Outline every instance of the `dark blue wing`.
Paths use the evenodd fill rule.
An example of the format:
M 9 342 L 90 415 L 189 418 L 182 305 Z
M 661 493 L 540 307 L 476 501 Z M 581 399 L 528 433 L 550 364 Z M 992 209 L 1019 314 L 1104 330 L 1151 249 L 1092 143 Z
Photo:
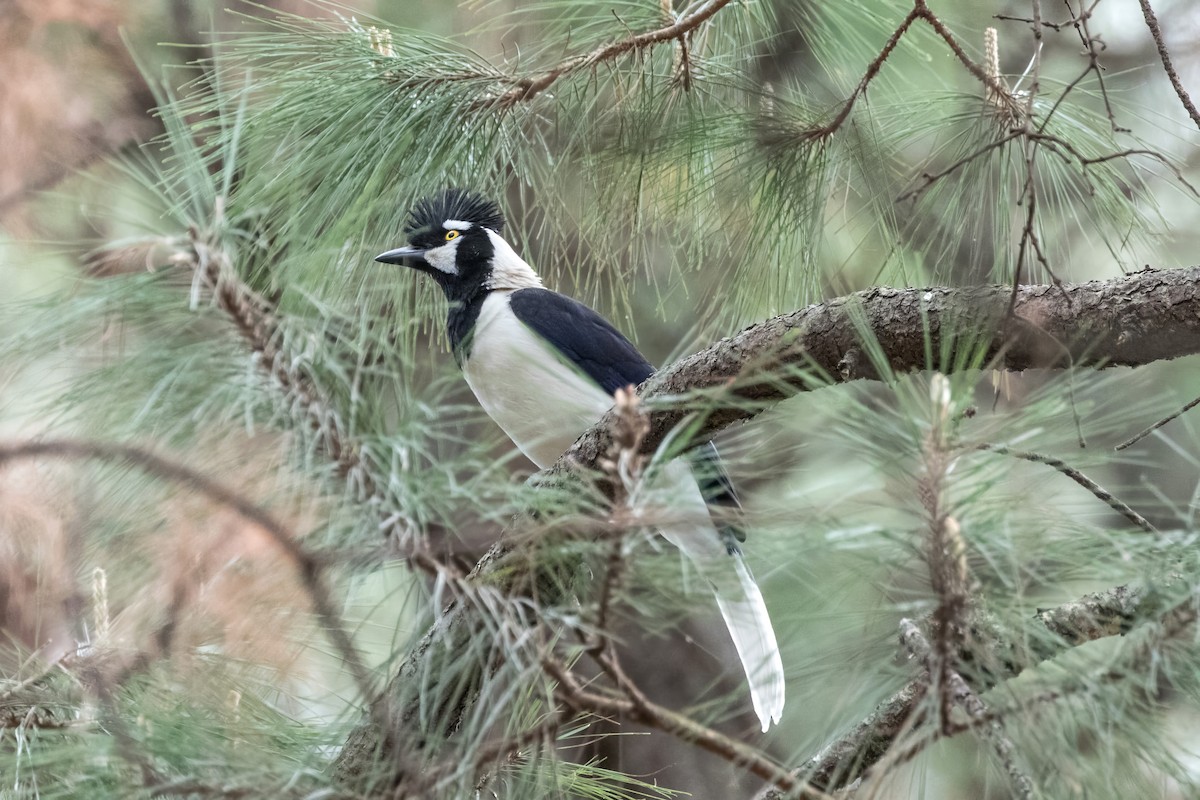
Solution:
M 539 335 L 611 395 L 620 387 L 641 384 L 655 370 L 630 341 L 595 311 L 573 299 L 546 289 L 529 288 L 515 291 L 510 299 L 511 309 L 520 321 Z M 707 443 L 690 452 L 690 457 L 701 492 L 710 504 L 740 508 L 740 503 L 724 470 L 714 444 Z M 731 553 L 736 552 L 737 542 L 745 540 L 745 535 L 730 519 L 719 526 Z
M 529 288 L 515 291 L 510 298 L 511 309 L 520 321 L 539 335 L 610 395 L 621 387 L 640 384 L 653 373 L 654 369 L 636 347 L 599 314 L 576 300 L 546 289 Z

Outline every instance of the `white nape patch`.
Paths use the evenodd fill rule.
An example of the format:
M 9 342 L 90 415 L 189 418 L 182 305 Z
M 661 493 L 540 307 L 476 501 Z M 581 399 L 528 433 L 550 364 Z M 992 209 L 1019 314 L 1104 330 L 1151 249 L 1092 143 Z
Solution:
M 506 289 L 543 288 L 542 281 L 530 265 L 520 257 L 500 235 L 489 229 L 485 229 L 493 246 L 492 269 L 484 287 L 490 290 Z
M 456 264 L 456 257 L 457 249 L 461 236 L 437 247 L 425 251 L 424 260 L 431 266 L 444 273 L 451 275 L 458 275 L 458 270 Z
M 473 226 L 472 222 L 450 219 L 448 219 L 443 222 L 443 228 L 461 231 L 469 230 Z
M 552 465 L 581 433 L 600 419 L 613 403 L 613 398 L 583 374 L 565 362 L 560 354 L 516 317 L 510 306 L 511 291 L 494 291 L 485 298 L 475 326 L 469 355 L 463 366 L 464 376 L 483 408 L 527 457 L 541 468 Z

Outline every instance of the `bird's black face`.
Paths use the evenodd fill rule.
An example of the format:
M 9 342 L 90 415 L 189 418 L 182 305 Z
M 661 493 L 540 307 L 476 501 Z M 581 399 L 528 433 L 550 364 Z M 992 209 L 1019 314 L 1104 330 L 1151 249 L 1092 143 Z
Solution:
M 375 260 L 383 263 L 404 264 L 430 274 L 451 300 L 461 300 L 480 290 L 489 277 L 495 246 L 488 232 L 498 233 L 503 225 L 503 218 L 495 204 L 478 195 L 456 189 L 449 189 L 439 195 L 420 200 L 409 215 L 407 229 L 409 245 L 378 255 Z

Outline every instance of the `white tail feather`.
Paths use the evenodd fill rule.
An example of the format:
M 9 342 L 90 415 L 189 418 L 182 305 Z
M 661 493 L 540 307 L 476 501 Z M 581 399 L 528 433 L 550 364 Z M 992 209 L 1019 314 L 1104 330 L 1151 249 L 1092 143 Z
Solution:
M 739 656 L 748 679 L 753 707 L 765 734 L 772 722 L 780 722 L 785 696 L 785 686 L 782 662 L 773 628 L 759 588 L 739 554 L 727 558 L 734 563 L 740 584 L 735 587 L 725 582 L 712 584 L 719 608 Z
M 664 490 L 672 495 L 674 510 L 681 513 L 669 523 L 659 526 L 659 533 L 688 557 L 713 590 L 720 611 L 747 676 L 753 706 L 765 733 L 772 722 L 780 722 L 785 696 L 784 672 L 775 634 L 761 592 L 739 553 L 730 554 L 713 524 L 691 470 L 682 459 L 665 466 L 659 479 L 652 482 L 657 490 Z

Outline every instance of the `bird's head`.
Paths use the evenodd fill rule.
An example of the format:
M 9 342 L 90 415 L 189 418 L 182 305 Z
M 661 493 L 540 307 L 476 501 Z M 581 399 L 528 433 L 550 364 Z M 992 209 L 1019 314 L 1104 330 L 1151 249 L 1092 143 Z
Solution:
M 520 288 L 542 285 L 532 270 L 511 248 L 500 235 L 504 225 L 504 217 L 497 204 L 484 196 L 461 189 L 451 188 L 417 202 L 407 218 L 405 231 L 409 244 L 378 255 L 375 260 L 382 263 L 407 265 L 431 275 L 451 300 L 459 300 L 477 291 L 498 288 Z

